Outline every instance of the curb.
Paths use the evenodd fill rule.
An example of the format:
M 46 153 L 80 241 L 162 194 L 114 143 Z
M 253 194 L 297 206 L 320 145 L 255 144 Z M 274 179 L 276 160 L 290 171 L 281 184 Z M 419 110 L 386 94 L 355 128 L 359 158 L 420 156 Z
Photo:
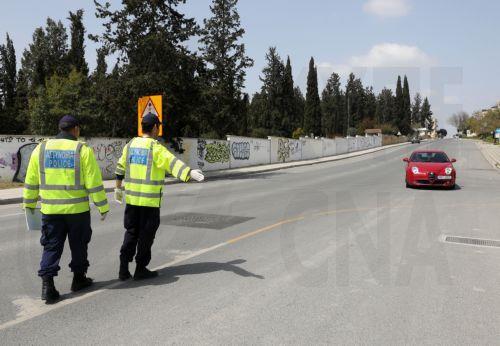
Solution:
M 270 167 L 248 172 L 240 172 L 227 170 L 207 172 L 206 176 L 211 182 L 228 178 L 233 178 L 257 174 L 277 171 L 294 168 L 315 165 L 337 161 L 339 161 L 371 154 L 385 150 L 404 146 L 412 143 L 409 142 L 402 143 L 375 148 L 348 154 L 344 154 L 327 158 L 321 158 L 304 161 L 300 161 L 284 163 L 277 163 L 278 167 Z M 22 203 L 22 197 L 18 198 L 0 199 L 0 205 L 6 205 Z M 182 183 L 176 179 L 170 178 L 165 181 L 165 186 Z M 112 188 L 105 188 L 105 192 L 109 193 L 114 191 L 114 187 Z M 245 167 L 248 168 L 254 168 L 260 166 L 255 166 L 253 167 Z
M 489 146 L 484 143 L 479 141 L 476 141 L 476 145 L 479 149 L 481 152 L 483 156 L 493 168 L 500 169 L 500 162 L 489 152 L 488 147 Z

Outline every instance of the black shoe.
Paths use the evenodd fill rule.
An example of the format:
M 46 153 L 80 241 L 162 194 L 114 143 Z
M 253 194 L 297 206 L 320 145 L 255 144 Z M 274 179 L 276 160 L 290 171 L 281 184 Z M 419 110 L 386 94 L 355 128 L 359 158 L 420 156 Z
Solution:
M 155 278 L 158 276 L 158 272 L 156 271 L 151 271 L 144 267 L 137 267 L 134 276 L 134 280 L 142 280 Z
M 55 289 L 54 281 L 52 277 L 45 277 L 43 278 L 41 299 L 47 303 L 45 304 L 53 304 L 57 302 L 59 300 L 60 296 L 59 292 Z
M 93 284 L 93 280 L 91 278 L 87 278 L 85 274 L 79 274 L 75 273 L 74 276 L 71 287 L 71 291 L 73 292 L 77 292 L 89 287 Z
M 129 273 L 128 263 L 121 263 L 120 265 L 119 276 L 119 280 L 124 281 L 126 281 L 133 277 L 132 276 L 130 272 Z

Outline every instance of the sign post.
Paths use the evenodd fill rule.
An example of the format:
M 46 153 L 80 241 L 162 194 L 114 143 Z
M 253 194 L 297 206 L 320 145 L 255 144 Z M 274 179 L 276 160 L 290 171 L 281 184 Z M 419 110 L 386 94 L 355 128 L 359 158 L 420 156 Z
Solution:
M 141 136 L 143 135 L 141 123 L 143 117 L 150 113 L 154 114 L 154 115 L 158 116 L 159 120 L 163 123 L 162 109 L 162 95 L 154 95 L 152 96 L 147 96 L 139 98 L 138 103 L 138 135 Z M 163 136 L 163 126 L 160 126 L 159 136 Z

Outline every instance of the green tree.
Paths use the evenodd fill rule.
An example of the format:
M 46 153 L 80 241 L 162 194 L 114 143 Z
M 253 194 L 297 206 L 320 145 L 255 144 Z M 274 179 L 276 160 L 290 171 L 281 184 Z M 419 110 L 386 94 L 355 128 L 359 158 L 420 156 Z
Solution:
M 343 112 L 343 98 L 341 90 L 341 86 L 340 77 L 337 73 L 333 73 L 329 79 L 322 93 L 322 98 L 321 102 L 322 108 L 322 119 L 323 134 L 327 136 L 332 137 L 336 134 L 343 132 L 338 122 L 342 122 Z
M 263 76 L 259 78 L 263 81 L 262 92 L 266 95 L 267 105 L 264 115 L 264 122 L 260 124 L 265 128 L 269 130 L 270 134 L 280 136 L 285 134 L 284 128 L 283 95 L 283 84 L 285 69 L 283 62 L 277 51 L 276 47 L 270 47 L 266 57 L 267 64 L 262 71 Z
M 83 73 L 85 76 L 88 75 L 89 70 L 85 58 L 85 47 L 84 43 L 85 35 L 85 28 L 83 22 L 83 16 L 84 12 L 81 8 L 75 13 L 69 12 L 70 27 L 71 37 L 71 42 L 70 49 L 68 53 L 68 58 L 69 64 L 79 72 Z
M 91 124 L 92 116 L 91 99 L 88 93 L 87 82 L 86 77 L 81 73 L 73 69 L 68 76 L 60 76 L 56 74 L 47 80 L 46 87 L 39 87 L 36 97 L 30 99 L 30 129 L 31 133 L 39 135 L 52 135 L 57 132 L 59 119 L 66 114 L 72 114 L 81 119 L 83 126 L 83 133 L 88 136 L 86 125 Z
M 202 79 L 199 75 L 205 73 L 202 60 L 187 48 L 187 42 L 199 33 L 199 28 L 194 19 L 188 17 L 180 11 L 180 5 L 184 4 L 186 0 L 164 0 L 162 1 L 124 1 L 122 8 L 112 10 L 109 2 L 103 5 L 96 1 L 96 16 L 104 21 L 104 33 L 100 36 L 90 36 L 95 40 L 100 41 L 108 53 L 118 53 L 120 66 L 116 73 L 120 78 L 112 80 L 121 82 L 117 90 L 110 90 L 114 95 L 113 103 L 120 104 L 121 113 L 116 115 L 116 120 L 124 124 L 131 124 L 128 130 L 128 135 L 136 134 L 136 126 L 132 125 L 135 121 L 137 98 L 141 96 L 157 94 L 164 96 L 163 113 L 166 119 L 165 132 L 167 137 L 172 137 L 199 133 L 199 123 L 205 116 L 202 102 L 205 98 L 201 96 Z
M 67 75 L 71 69 L 68 63 L 68 36 L 67 31 L 61 21 L 55 21 L 48 17 L 45 30 L 46 32 L 46 43 L 47 55 L 45 56 L 46 62 L 45 64 L 46 68 L 46 76 L 50 77 L 56 73 L 60 76 Z
M 380 124 L 393 124 L 393 118 L 395 106 L 395 98 L 391 89 L 384 88 L 380 93 L 377 98 L 376 120 Z
M 305 98 L 299 86 L 294 87 L 294 116 L 295 122 L 293 126 L 294 130 L 294 132 L 298 130 L 299 128 L 302 130 L 304 122 L 305 108 Z
M 307 81 L 307 86 L 306 101 L 304 119 L 304 130 L 308 135 L 313 134 L 317 136 L 321 135 L 321 123 L 322 117 L 321 110 L 321 106 L 318 88 L 318 82 L 317 69 L 315 65 L 314 58 L 311 58 L 309 65 L 309 71 Z
M 406 75 L 404 77 L 403 96 L 403 108 L 402 117 L 400 125 L 400 131 L 404 134 L 408 134 L 412 132 L 411 123 L 411 115 L 412 111 L 411 106 L 411 99 L 408 80 Z
M 363 118 L 367 116 L 366 107 L 366 98 L 365 89 L 363 86 L 361 79 L 357 78 L 352 72 L 349 76 L 346 88 L 346 119 L 347 117 L 345 129 L 352 135 L 352 133 L 357 133 L 356 129 L 363 119 Z
M 240 42 L 245 32 L 240 23 L 240 18 L 236 7 L 239 0 L 213 0 L 210 9 L 213 17 L 204 20 L 204 26 L 200 40 L 203 59 L 208 65 L 207 69 L 208 89 L 204 92 L 208 93 L 207 97 L 211 100 L 209 107 L 208 124 L 210 131 L 215 131 L 222 138 L 225 134 L 238 132 L 244 116 L 243 97 L 242 90 L 244 85 L 247 68 L 253 66 L 253 60 L 246 56 L 245 45 Z
M 431 106 L 427 97 L 426 97 L 422 105 L 421 112 L 421 118 L 424 126 L 428 128 L 430 130 L 432 130 L 434 123 L 433 117 L 433 113 L 431 109 Z
M 399 131 L 401 131 L 402 133 L 403 121 L 405 112 L 404 109 L 404 97 L 403 92 L 402 81 L 400 76 L 398 76 L 394 108 L 395 113 L 393 119 L 394 117 L 394 125 L 398 127 Z
M 292 67 L 290 57 L 288 56 L 285 68 L 284 73 L 282 84 L 283 102 L 282 106 L 283 116 L 283 122 L 282 120 L 284 134 L 288 137 L 290 137 L 295 129 L 298 127 L 300 120 L 296 118 L 297 114 L 296 112 L 294 84 Z
M 17 94 L 17 79 L 16 56 L 13 42 L 8 34 L 6 36 L 6 45 L 0 45 L 0 121 L 2 130 L 2 133 L 17 134 L 24 132 L 26 122 L 17 110 L 16 106 Z
M 422 98 L 420 94 L 421 93 L 417 93 L 414 98 L 413 105 L 412 103 L 411 118 L 411 122 L 412 126 L 421 127 L 422 125 L 421 113 L 422 103 Z

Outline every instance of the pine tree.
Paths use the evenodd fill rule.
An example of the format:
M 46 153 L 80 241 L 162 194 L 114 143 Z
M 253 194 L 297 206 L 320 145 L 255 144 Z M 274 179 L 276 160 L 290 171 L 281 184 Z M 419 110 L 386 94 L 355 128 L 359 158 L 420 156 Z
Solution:
M 85 47 L 84 43 L 85 33 L 85 28 L 83 22 L 83 16 L 84 12 L 81 8 L 75 13 L 69 12 L 69 19 L 71 23 L 70 27 L 71 37 L 71 45 L 69 50 L 68 55 L 69 64 L 73 67 L 79 72 L 83 73 L 84 75 L 88 75 L 89 70 L 85 58 Z
M 225 134 L 237 132 L 244 114 L 240 113 L 243 109 L 241 105 L 243 101 L 242 91 L 246 74 L 245 70 L 253 65 L 253 60 L 246 55 L 244 44 L 240 42 L 245 32 L 240 23 L 240 18 L 236 7 L 239 0 L 213 0 L 210 8 L 213 15 L 211 19 L 204 19 L 204 27 L 200 41 L 203 58 L 208 65 L 207 75 L 208 79 L 208 97 L 212 102 L 212 111 L 210 115 L 210 128 L 222 138 Z
M 321 135 L 321 121 L 322 117 L 321 110 L 321 106 L 318 88 L 318 82 L 317 69 L 315 65 L 314 58 L 311 58 L 309 65 L 309 71 L 307 81 L 307 87 L 306 100 L 304 120 L 304 130 L 307 135 L 312 134 L 316 136 Z
M 418 92 L 414 97 L 413 106 L 412 104 L 411 120 L 412 126 L 421 127 L 422 125 L 421 112 L 422 104 L 422 100 L 421 96 Z
M 293 127 L 295 131 L 300 130 L 299 129 L 303 131 L 304 118 L 305 114 L 305 98 L 299 86 L 294 87 L 294 117 L 296 122 L 295 123 Z

